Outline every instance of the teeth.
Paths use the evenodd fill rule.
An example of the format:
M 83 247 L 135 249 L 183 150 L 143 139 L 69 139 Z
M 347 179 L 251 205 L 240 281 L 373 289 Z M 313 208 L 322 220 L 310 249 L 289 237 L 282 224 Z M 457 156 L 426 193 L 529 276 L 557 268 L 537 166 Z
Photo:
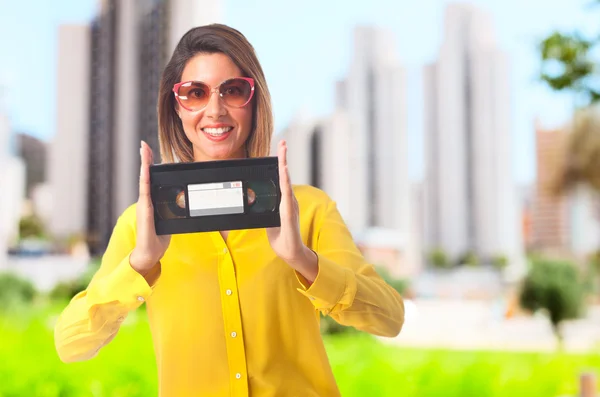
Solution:
M 203 131 L 211 135 L 215 136 L 219 136 L 232 130 L 233 127 L 227 127 L 223 128 L 203 128 Z

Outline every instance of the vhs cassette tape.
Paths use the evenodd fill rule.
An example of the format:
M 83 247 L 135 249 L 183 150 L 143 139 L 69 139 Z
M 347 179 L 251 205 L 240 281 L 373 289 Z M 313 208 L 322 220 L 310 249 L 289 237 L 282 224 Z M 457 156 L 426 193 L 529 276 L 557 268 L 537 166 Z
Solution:
M 154 208 L 155 227 L 157 235 L 273 227 L 280 226 L 279 204 L 281 197 L 279 182 L 278 157 L 262 157 L 256 158 L 185 163 L 175 163 L 155 165 L 150 166 L 151 197 Z

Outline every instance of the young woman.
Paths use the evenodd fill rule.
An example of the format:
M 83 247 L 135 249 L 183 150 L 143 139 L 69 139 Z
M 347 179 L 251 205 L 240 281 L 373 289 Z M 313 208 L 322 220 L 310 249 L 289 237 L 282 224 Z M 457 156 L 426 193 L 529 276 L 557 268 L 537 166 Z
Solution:
M 339 396 L 339 392 L 327 358 L 319 328 L 319 314 L 332 316 L 338 322 L 372 334 L 393 337 L 400 332 L 404 318 L 403 301 L 397 292 L 383 281 L 358 250 L 333 201 L 323 192 L 311 186 L 293 186 L 288 173 L 285 142 L 279 142 L 278 156 L 282 196 L 280 206 L 281 227 L 161 236 L 155 234 L 149 184 L 149 167 L 153 160 L 151 149 L 143 142 L 140 150 L 141 164 L 138 202 L 125 210 L 117 222 L 100 268 L 86 290 L 75 296 L 58 319 L 55 330 L 56 349 L 62 361 L 73 362 L 92 358 L 115 337 L 128 313 L 146 303 L 158 368 L 160 397 L 232 396 L 277 397 Z M 192 29 L 183 36 L 162 76 L 158 104 L 160 145 L 163 162 L 185 162 L 268 156 L 273 127 L 270 97 L 265 78 L 252 46 L 240 32 L 224 25 L 215 24 Z M 291 85 L 302 83 L 292 78 Z

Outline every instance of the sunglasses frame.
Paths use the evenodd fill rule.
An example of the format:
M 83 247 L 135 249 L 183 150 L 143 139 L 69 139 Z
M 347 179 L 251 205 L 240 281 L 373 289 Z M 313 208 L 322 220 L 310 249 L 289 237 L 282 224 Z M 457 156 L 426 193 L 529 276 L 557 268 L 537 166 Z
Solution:
M 180 106 L 189 111 L 196 112 L 205 109 L 208 104 L 213 93 L 217 93 L 220 99 L 225 106 L 235 108 L 241 108 L 247 105 L 252 99 L 254 94 L 255 88 L 254 79 L 247 77 L 234 77 L 225 80 L 216 86 L 212 87 L 208 84 L 201 81 L 195 80 L 184 81 L 174 84 L 172 90 L 174 94 L 176 99 Z M 227 104 L 219 91 L 221 86 L 225 83 L 237 79 L 245 80 L 250 84 L 251 90 L 250 95 L 248 99 L 243 105 L 239 106 L 232 106 Z M 209 88 L 209 98 L 206 105 L 199 109 L 194 110 L 185 106 L 179 96 L 178 91 L 181 86 L 185 84 L 193 84 L 198 83 L 205 85 Z

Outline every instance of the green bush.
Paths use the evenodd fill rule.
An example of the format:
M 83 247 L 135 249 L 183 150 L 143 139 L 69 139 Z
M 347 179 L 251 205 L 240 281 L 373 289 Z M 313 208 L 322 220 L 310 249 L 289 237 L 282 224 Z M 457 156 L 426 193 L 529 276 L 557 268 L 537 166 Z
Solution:
M 538 260 L 533 262 L 530 270 L 523 281 L 520 293 L 520 303 L 523 308 L 535 312 L 541 309 L 547 313 L 559 345 L 562 344 L 561 324 L 565 320 L 578 318 L 582 313 L 584 305 L 583 283 L 574 265 L 568 262 L 552 260 Z
M 436 248 L 429 252 L 427 257 L 429 264 L 436 268 L 446 269 L 451 267 L 451 262 L 448 257 L 448 256 L 444 250 L 440 248 Z
M 33 301 L 37 294 L 35 287 L 29 280 L 23 278 L 12 272 L 4 272 L 0 274 L 0 310 L 13 308 L 16 305 L 20 305 L 30 303 Z
M 458 266 L 462 266 L 463 265 L 473 267 L 478 266 L 480 262 L 479 258 L 476 253 L 471 251 L 468 251 L 458 257 L 456 265 Z
M 497 255 L 492 258 L 491 262 L 493 267 L 499 270 L 503 270 L 508 264 L 508 260 L 507 256 L 503 255 Z
M 78 293 L 86 289 L 98 269 L 99 265 L 99 261 L 93 261 L 88 265 L 88 269 L 80 276 L 72 280 L 64 281 L 56 284 L 54 288 L 50 291 L 49 296 L 50 299 L 56 301 L 69 301 Z
M 45 228 L 42 222 L 36 215 L 32 215 L 21 218 L 19 224 L 19 235 L 21 239 L 34 238 L 46 238 L 46 233 Z

